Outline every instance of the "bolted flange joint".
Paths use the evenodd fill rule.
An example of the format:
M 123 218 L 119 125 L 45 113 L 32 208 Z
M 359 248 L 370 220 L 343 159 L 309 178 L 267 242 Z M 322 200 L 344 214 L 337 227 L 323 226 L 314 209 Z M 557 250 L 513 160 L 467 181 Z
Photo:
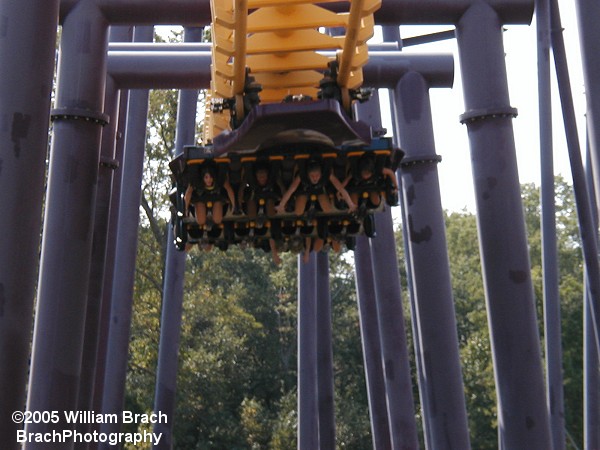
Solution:
M 95 123 L 104 126 L 109 123 L 110 117 L 105 113 L 78 108 L 57 108 L 51 110 L 51 121 L 62 120 L 82 120 Z
M 459 119 L 461 124 L 467 124 L 482 120 L 494 118 L 504 118 L 508 117 L 513 118 L 517 117 L 518 113 L 517 109 L 509 106 L 500 107 L 485 109 L 477 109 L 468 111 L 460 115 Z

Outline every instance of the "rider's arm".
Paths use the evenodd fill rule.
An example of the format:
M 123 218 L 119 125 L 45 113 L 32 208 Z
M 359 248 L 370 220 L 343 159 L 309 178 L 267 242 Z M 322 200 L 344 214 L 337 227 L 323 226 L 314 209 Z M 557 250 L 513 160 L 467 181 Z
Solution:
M 356 210 L 356 206 L 352 200 L 349 194 L 343 185 L 335 175 L 331 174 L 329 177 L 329 180 L 341 195 L 346 202 L 348 206 L 350 211 Z
M 276 208 L 276 211 L 281 214 L 285 212 L 285 207 L 287 203 L 293 194 L 298 188 L 301 181 L 300 177 L 296 176 L 286 192 L 284 194 L 279 204 Z

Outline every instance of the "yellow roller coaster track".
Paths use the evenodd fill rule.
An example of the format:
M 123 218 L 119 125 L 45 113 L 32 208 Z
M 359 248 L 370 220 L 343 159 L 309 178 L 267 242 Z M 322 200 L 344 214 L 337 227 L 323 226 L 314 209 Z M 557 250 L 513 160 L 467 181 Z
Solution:
M 373 35 L 374 21 L 373 14 L 381 5 L 381 0 L 346 0 L 348 7 L 345 12 L 335 13 L 319 5 L 337 0 L 211 0 L 213 47 L 212 45 L 211 88 L 207 96 L 207 112 L 204 132 L 205 143 L 224 130 L 230 129 L 230 111 L 226 109 L 216 114 L 210 106 L 235 98 L 235 112 L 238 118 L 244 117 L 243 101 L 247 70 L 261 87 L 260 98 L 261 103 L 281 102 L 287 96 L 305 95 L 315 98 L 321 81 L 330 61 L 337 60 L 337 83 L 344 93 L 357 88 L 362 84 L 362 68 L 368 61 L 367 40 Z M 330 58 L 318 52 L 327 51 L 336 51 L 336 58 Z M 334 29 L 344 34 L 333 36 L 327 33 L 325 29 Z

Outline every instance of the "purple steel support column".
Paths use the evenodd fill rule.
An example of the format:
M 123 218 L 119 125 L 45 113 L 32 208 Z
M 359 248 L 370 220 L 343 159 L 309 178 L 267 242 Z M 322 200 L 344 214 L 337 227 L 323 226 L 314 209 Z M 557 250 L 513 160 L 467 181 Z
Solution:
M 78 398 L 78 411 L 93 411 L 94 384 L 95 384 L 99 341 L 104 280 L 105 277 L 110 215 L 112 204 L 114 174 L 118 166 L 118 162 L 115 158 L 116 152 L 116 140 L 119 116 L 120 93 L 113 79 L 109 76 L 106 83 L 104 109 L 110 118 L 109 124 L 103 129 L 96 199 L 96 208 L 92 247 L 92 259 L 89 278 L 88 298 L 87 302 L 81 375 Z M 130 38 L 131 27 L 110 27 L 109 32 L 109 41 L 119 41 Z M 92 431 L 93 424 L 78 423 L 75 428 L 82 433 Z M 75 448 L 84 450 L 89 448 L 89 444 L 84 441 L 75 444 Z
M 553 450 L 565 450 L 565 427 L 562 365 L 561 320 L 559 285 L 558 254 L 556 233 L 554 168 L 553 157 L 551 90 L 550 67 L 550 17 L 549 0 L 536 0 L 537 51 L 538 55 L 538 92 L 540 135 L 541 197 L 541 226 L 544 310 L 546 369 L 546 398 L 549 413 L 553 444 Z
M 318 386 L 319 448 L 324 449 L 336 449 L 335 440 L 336 432 L 335 423 L 334 390 L 333 350 L 332 337 L 332 310 L 329 279 L 329 255 L 325 252 L 319 252 L 316 256 L 316 293 L 317 299 L 316 316 L 317 368 Z
M 425 449 L 431 448 L 431 439 L 428 425 L 429 419 L 429 407 L 427 383 L 424 374 L 424 365 L 423 356 L 421 348 L 421 332 L 417 319 L 416 302 L 413 281 L 413 270 L 411 261 L 408 230 L 404 220 L 403 219 L 402 228 L 403 243 L 407 280 L 407 288 L 410 302 L 411 320 L 411 327 L 413 338 L 413 344 L 415 356 L 415 362 L 418 381 L 420 408 L 421 406 L 422 430 Z M 402 211 L 406 210 L 405 202 L 403 195 L 399 195 L 399 200 Z M 401 177 L 398 178 L 399 191 L 403 192 L 403 186 Z
M 584 360 L 584 387 L 583 391 L 584 409 L 584 450 L 594 450 L 600 448 L 600 430 L 598 425 L 600 422 L 600 383 L 598 351 L 596 341 L 594 338 L 594 332 L 589 302 L 587 300 L 588 293 L 586 289 L 584 296 L 585 301 L 583 318 Z M 587 282 L 585 275 L 583 280 Z
M 456 25 L 466 111 L 462 118 L 467 127 L 470 144 L 477 209 L 478 228 L 498 401 L 498 426 L 503 445 L 507 448 L 552 448 L 547 408 L 545 401 L 541 354 L 523 211 L 518 174 L 512 120 L 517 111 L 510 107 L 502 35 L 502 24 L 496 12 L 487 3 L 477 2 L 468 9 Z
M 117 231 L 114 273 L 108 341 L 108 351 L 106 361 L 102 407 L 102 412 L 108 414 L 121 414 L 124 404 L 125 389 L 132 310 L 138 236 L 139 210 L 143 177 L 143 167 L 146 139 L 146 125 L 148 110 L 148 91 L 138 90 L 130 92 L 127 116 L 127 124 Z M 136 27 L 134 34 L 134 41 L 151 41 L 153 37 L 153 27 Z M 119 432 L 121 423 L 107 423 L 101 425 L 100 430 L 106 433 Z M 99 448 L 109 448 L 108 443 L 102 443 Z
M 402 223 L 403 246 L 405 253 L 405 263 L 407 275 L 407 285 L 411 309 L 411 324 L 413 336 L 416 368 L 418 379 L 420 400 L 422 415 L 422 424 L 425 448 L 430 448 L 431 442 L 427 425 L 429 412 L 427 397 L 427 385 L 423 373 L 423 368 L 424 364 L 421 349 L 421 334 L 417 318 L 413 278 L 412 258 L 410 256 L 410 250 L 408 233 L 406 224 Z M 382 27 L 384 41 L 393 41 L 402 47 L 402 42 L 399 27 L 396 25 Z M 391 108 L 392 124 L 395 145 L 399 143 L 398 134 L 394 108 Z M 403 195 L 399 195 L 400 209 L 404 212 L 406 208 Z M 393 105 L 393 90 L 388 90 L 390 105 Z M 402 178 L 397 176 L 398 178 L 399 191 L 402 192 Z
M 408 227 L 403 219 L 401 229 L 402 233 L 405 264 L 407 279 L 407 288 L 410 302 L 411 324 L 416 370 L 418 379 L 419 397 L 421 410 L 423 439 L 425 448 L 431 448 L 431 439 L 429 435 L 429 429 L 427 425 L 429 413 L 427 385 L 424 375 L 424 366 L 423 357 L 421 349 L 421 333 L 417 319 L 416 302 L 413 281 L 413 273 L 412 260 L 410 253 Z M 392 122 L 394 138 L 394 143 L 398 146 L 398 136 L 397 123 L 393 106 L 390 111 Z M 399 202 L 402 213 L 406 210 L 405 200 L 403 195 L 399 195 Z M 403 192 L 403 188 L 402 177 L 397 173 L 397 177 L 399 192 Z M 388 90 L 390 105 L 394 104 L 394 91 Z
M 118 166 L 113 179 L 110 214 L 108 228 L 107 249 L 105 259 L 105 271 L 103 283 L 97 354 L 93 394 L 93 411 L 101 411 L 104 382 L 104 378 L 108 341 L 108 337 L 114 273 L 114 267 L 116 248 L 116 241 L 121 185 L 125 139 L 126 117 L 129 93 L 121 90 L 120 96 L 117 128 L 116 133 L 116 146 L 115 155 Z M 95 424 L 93 429 L 99 429 L 99 425 Z
M 588 292 L 586 288 L 584 292 L 583 334 L 584 346 L 584 386 L 583 390 L 584 404 L 584 450 L 591 450 L 600 448 L 600 429 L 598 425 L 600 422 L 600 375 L 598 355 L 598 351 L 591 316 L 590 306 L 588 300 Z M 588 190 L 590 194 L 591 204 L 597 204 L 594 188 L 591 157 L 589 143 L 589 138 L 586 159 L 586 175 Z M 594 222 L 596 229 L 598 222 L 598 212 L 595 210 L 594 218 Z M 584 271 L 584 286 L 588 285 L 586 273 Z
M 92 402 L 97 353 L 104 272 L 112 189 L 113 173 L 117 166 L 115 155 L 115 138 L 119 99 L 119 92 L 112 79 L 108 76 L 106 85 L 105 100 L 105 111 L 109 116 L 111 121 L 103 131 L 96 198 L 96 206 L 92 244 L 92 260 L 90 270 L 83 345 L 81 374 L 78 397 L 78 411 L 92 411 Z M 82 432 L 86 432 L 91 428 L 91 424 L 77 423 L 77 429 Z M 75 448 L 87 449 L 87 442 L 76 443 Z
M 569 70 L 567 62 L 559 8 L 557 0 L 551 0 L 552 47 L 558 84 L 572 175 L 574 192 L 576 203 L 579 228 L 582 244 L 584 260 L 587 272 L 589 302 L 592 321 L 598 348 L 600 350 L 600 264 L 598 258 L 597 230 L 594 221 L 594 214 L 588 190 L 585 172 L 583 165 L 571 90 Z
M 403 243 L 407 280 L 407 288 L 410 302 L 411 318 L 411 326 L 413 337 L 413 343 L 415 355 L 415 362 L 418 380 L 419 392 L 419 398 L 421 407 L 422 425 L 425 448 L 431 448 L 431 439 L 429 435 L 429 429 L 427 425 L 429 413 L 427 384 L 424 376 L 424 372 L 423 368 L 424 364 L 421 348 L 421 333 L 417 319 L 416 304 L 413 282 L 413 270 L 411 261 L 408 230 L 405 222 L 403 219 L 402 228 Z M 400 194 L 399 198 L 400 206 L 402 211 L 406 210 L 404 196 Z M 402 177 L 398 177 L 399 192 L 403 191 Z
M 11 413 L 24 407 L 33 311 L 33 302 L 38 262 L 45 164 L 48 141 L 48 126 L 59 2 L 58 0 L 13 0 L 0 2 L 0 59 L 2 66 L 0 73 L 0 205 L 3 212 L 0 216 L 0 316 L 0 389 L 2 396 L 0 403 L 0 440 L 7 449 L 17 449 L 16 432 L 20 426 L 11 419 Z M 32 61 L 36 67 L 32 71 Z
M 401 290 L 391 211 L 389 209 L 375 216 L 377 237 L 370 240 L 377 309 L 380 331 L 390 430 L 393 449 L 407 449 L 418 448 L 419 444 L 415 415 L 410 366 L 402 305 Z
M 594 0 L 575 0 L 579 28 L 579 37 L 581 48 L 586 98 L 586 119 L 588 127 L 588 137 L 591 150 L 594 178 L 595 190 L 598 194 L 596 199 L 600 200 L 600 80 L 598 76 L 600 72 L 600 58 L 598 54 L 597 45 L 600 40 L 600 30 L 598 26 L 600 19 L 600 3 Z
M 92 247 L 92 238 L 102 125 L 106 122 L 102 112 L 106 79 L 106 61 L 108 24 L 93 2 L 81 1 L 63 22 L 56 103 L 56 108 L 53 112 L 54 127 L 45 215 L 40 276 L 29 388 L 28 409 L 32 411 L 58 411 L 59 415 L 76 409 L 81 366 L 85 318 Z M 61 429 L 67 425 L 63 422 L 32 424 L 26 428 L 28 432 L 50 432 Z M 72 444 L 28 443 L 24 448 L 72 448 Z
M 385 212 L 375 215 L 377 237 L 370 240 L 372 271 L 382 355 L 383 371 L 387 402 L 387 409 L 392 449 L 418 448 L 418 438 L 414 407 L 410 368 L 402 305 L 401 290 L 391 211 L 388 207 Z M 368 123 L 376 130 L 381 128 L 381 114 L 378 95 L 374 95 L 368 102 L 356 106 L 356 117 Z
M 317 358 L 317 333 L 316 326 L 317 318 L 316 261 L 315 253 L 311 251 L 309 261 L 304 263 L 300 254 L 298 258 L 298 381 L 297 385 L 298 405 L 298 427 L 297 446 L 298 450 L 319 450 L 319 423 L 317 397 L 318 393 Z
M 356 249 L 354 253 L 355 265 L 355 276 L 364 364 L 368 398 L 373 445 L 373 450 L 391 449 L 390 429 L 387 411 L 385 385 L 382 360 L 382 355 L 377 312 L 369 242 L 365 236 L 358 236 L 356 240 Z
M 437 169 L 438 157 L 435 150 L 428 86 L 423 77 L 414 71 L 402 76 L 396 87 L 394 109 L 401 146 L 405 153 L 401 171 L 405 209 L 404 215 L 407 226 L 415 296 L 416 318 L 419 324 L 424 378 L 427 384 L 428 416 L 427 426 L 432 449 L 453 448 L 469 449 L 470 445 L 457 333 L 444 222 Z
M 175 395 L 181 327 L 186 253 L 176 250 L 173 244 L 173 236 L 172 227 L 168 225 L 167 234 L 168 234 L 165 267 L 161 321 L 161 326 L 155 394 L 154 412 L 158 414 L 162 413 L 166 414 L 167 423 L 158 422 L 154 427 L 154 433 L 162 433 L 162 440 L 152 448 L 168 450 L 172 448 L 172 435 L 175 411 Z M 183 90 L 179 92 L 175 149 L 175 155 L 182 154 L 184 145 L 191 145 L 195 143 L 196 113 L 198 94 L 198 90 Z M 203 28 L 186 28 L 184 32 L 184 42 L 198 42 L 202 40 Z

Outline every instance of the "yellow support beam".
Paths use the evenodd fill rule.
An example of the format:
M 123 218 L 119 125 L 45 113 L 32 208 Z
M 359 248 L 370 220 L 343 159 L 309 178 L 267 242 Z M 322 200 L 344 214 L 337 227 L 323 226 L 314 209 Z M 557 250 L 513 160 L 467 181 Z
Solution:
M 249 67 L 251 67 L 252 73 L 269 72 L 284 72 L 315 69 L 326 69 L 330 59 L 323 55 L 313 52 L 295 52 L 289 53 L 266 55 L 251 55 L 247 58 Z
M 275 6 L 281 6 L 301 4 L 314 3 L 316 2 L 313 0 L 249 0 L 248 5 L 249 9 L 254 9 Z M 321 0 L 316 3 L 331 3 L 338 2 L 341 0 Z
M 284 30 L 269 32 L 255 33 L 248 37 L 247 44 L 247 54 L 265 54 L 285 52 L 328 50 L 342 49 L 344 40 L 343 37 L 334 37 L 321 33 L 315 29 L 303 29 L 299 30 Z
M 266 72 L 253 74 L 257 82 L 265 89 L 281 89 L 291 87 L 311 87 L 318 86 L 320 81 L 323 77 L 321 72 L 313 70 L 305 70 L 301 71 L 296 71 L 281 73 L 274 73 Z
M 241 106 L 247 69 L 262 87 L 260 98 L 262 103 L 281 102 L 287 95 L 302 95 L 316 98 L 321 81 L 331 59 L 318 52 L 327 50 L 337 51 L 338 71 L 337 84 L 342 88 L 345 108 L 350 106 L 349 89 L 359 88 L 362 83 L 362 68 L 368 60 L 367 40 L 373 35 L 374 23 L 373 13 L 381 6 L 381 0 L 210 0 L 212 15 L 213 50 L 211 94 L 213 101 L 236 98 L 236 113 L 239 119 L 244 112 Z M 218 113 L 207 111 L 206 128 L 210 127 L 212 131 L 205 134 L 213 136 L 229 127 L 230 112 Z M 345 12 L 336 13 L 322 7 L 322 3 L 339 2 L 348 5 Z M 328 28 L 343 28 L 344 35 L 332 37 L 323 31 Z
M 339 64 L 338 75 L 337 81 L 340 86 L 347 87 L 353 67 L 358 67 L 354 60 L 356 53 L 355 49 L 361 43 L 359 39 L 359 32 L 363 27 L 367 27 L 367 34 L 369 34 L 368 25 L 362 20 L 367 16 L 372 15 L 372 11 L 380 7 L 381 0 L 352 0 L 350 8 L 350 15 L 347 29 L 346 30 L 344 45 L 343 49 L 338 60 Z
M 235 21 L 234 34 L 234 44 L 233 71 L 234 75 L 233 82 L 233 90 L 235 95 L 241 95 L 244 91 L 246 72 L 246 49 L 247 29 L 248 7 L 247 0 L 235 0 L 234 17 Z
M 231 1 L 215 0 L 211 0 L 210 3 L 212 15 L 212 23 L 215 25 L 222 26 L 230 29 L 234 27 L 235 21 L 233 15 L 233 6 Z
M 315 5 L 311 4 L 287 5 L 284 6 L 260 8 L 251 13 L 248 18 L 248 32 L 250 33 L 296 29 L 317 29 L 321 27 L 346 27 L 348 20 L 348 14 L 337 14 Z

